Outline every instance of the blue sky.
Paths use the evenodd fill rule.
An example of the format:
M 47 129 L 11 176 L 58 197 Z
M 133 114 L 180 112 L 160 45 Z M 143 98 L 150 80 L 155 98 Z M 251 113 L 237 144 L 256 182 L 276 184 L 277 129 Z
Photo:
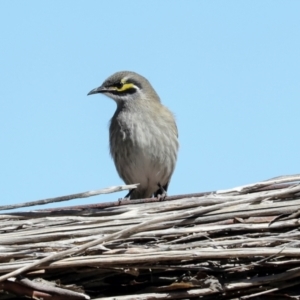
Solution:
M 122 184 L 108 151 L 108 123 L 116 108 L 115 102 L 102 95 L 87 96 L 88 91 L 100 85 L 113 72 L 124 70 L 135 71 L 148 78 L 160 96 L 163 103 L 175 113 L 179 130 L 180 148 L 178 162 L 169 189 L 169 195 L 208 191 L 229 188 L 282 175 L 300 173 L 299 113 L 300 109 L 300 1 L 126 1 L 0 1 L 1 46 L 0 51 L 1 151 L 0 160 L 1 194 L 0 205 L 17 203 L 87 191 Z M 123 196 L 125 192 L 49 205 L 52 207 L 112 201 Z

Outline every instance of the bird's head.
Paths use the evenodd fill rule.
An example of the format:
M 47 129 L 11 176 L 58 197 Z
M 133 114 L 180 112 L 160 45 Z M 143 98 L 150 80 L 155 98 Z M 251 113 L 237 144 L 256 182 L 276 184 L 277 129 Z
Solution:
M 112 75 L 104 81 L 102 85 L 90 91 L 88 95 L 99 93 L 103 93 L 117 102 L 117 104 L 121 104 L 127 101 L 140 101 L 151 100 L 160 102 L 159 98 L 157 94 L 153 88 L 148 80 L 142 76 L 134 72 L 126 71 L 122 71 L 116 73 Z

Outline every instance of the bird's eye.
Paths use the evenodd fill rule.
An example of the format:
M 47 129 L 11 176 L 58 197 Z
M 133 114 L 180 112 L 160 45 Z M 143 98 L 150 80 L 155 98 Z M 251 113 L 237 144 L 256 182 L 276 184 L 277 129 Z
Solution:
M 115 85 L 117 89 L 121 89 L 123 87 L 124 83 L 120 82 Z

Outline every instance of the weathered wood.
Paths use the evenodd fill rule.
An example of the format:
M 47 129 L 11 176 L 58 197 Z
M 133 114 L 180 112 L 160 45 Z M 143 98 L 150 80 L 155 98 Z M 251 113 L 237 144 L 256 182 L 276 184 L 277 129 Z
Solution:
M 20 281 L 13 284 L 7 280 L 22 275 L 30 279 L 39 278 L 50 282 L 59 281 L 64 284 L 63 290 L 70 284 L 94 299 L 191 299 L 201 296 L 210 297 L 236 297 L 237 293 L 246 299 L 265 295 L 269 293 L 278 294 L 282 289 L 291 290 L 300 284 L 300 235 L 299 231 L 300 199 L 300 175 L 284 176 L 234 189 L 200 194 L 196 197 L 170 197 L 171 201 L 138 200 L 107 204 L 102 207 L 92 206 L 80 206 L 60 209 L 0 214 L 0 299 L 1 289 L 6 290 L 5 285 L 10 287 L 9 292 L 13 293 L 14 288 L 20 288 Z M 34 286 L 34 290 L 39 296 L 38 286 Z M 49 289 L 50 294 L 55 291 L 60 289 Z

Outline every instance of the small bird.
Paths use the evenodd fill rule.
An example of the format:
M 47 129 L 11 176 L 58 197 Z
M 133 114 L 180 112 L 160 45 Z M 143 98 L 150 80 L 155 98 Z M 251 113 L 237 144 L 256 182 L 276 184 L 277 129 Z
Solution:
M 130 191 L 126 197 L 133 199 L 137 199 L 148 198 L 153 196 L 161 198 L 166 196 L 167 189 L 176 163 L 179 144 L 178 139 L 178 132 L 174 116 L 169 109 L 162 105 L 159 97 L 147 79 L 137 73 L 128 71 L 122 71 L 114 74 L 107 78 L 101 86 L 90 91 L 87 95 L 102 93 L 111 98 L 116 102 L 117 108 L 110 122 L 109 132 L 110 138 L 110 152 L 119 175 L 123 179 L 126 184 L 130 184 L 139 183 L 138 187 Z

